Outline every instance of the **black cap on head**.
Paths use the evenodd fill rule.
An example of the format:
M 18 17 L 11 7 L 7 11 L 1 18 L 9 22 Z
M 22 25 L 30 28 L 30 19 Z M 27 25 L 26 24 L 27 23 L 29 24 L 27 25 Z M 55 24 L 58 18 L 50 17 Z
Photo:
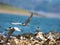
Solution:
M 10 26 L 9 28 L 11 28 Z

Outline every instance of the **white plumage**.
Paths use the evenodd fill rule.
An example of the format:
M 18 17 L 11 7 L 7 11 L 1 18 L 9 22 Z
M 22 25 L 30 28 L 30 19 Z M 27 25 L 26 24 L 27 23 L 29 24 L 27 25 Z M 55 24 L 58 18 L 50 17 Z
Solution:
M 17 27 L 15 27 L 13 28 L 17 31 L 21 31 L 22 30 Z

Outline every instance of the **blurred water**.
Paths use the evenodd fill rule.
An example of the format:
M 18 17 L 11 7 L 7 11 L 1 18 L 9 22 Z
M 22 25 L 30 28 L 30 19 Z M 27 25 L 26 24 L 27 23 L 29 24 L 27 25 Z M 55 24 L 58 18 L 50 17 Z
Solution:
M 22 29 L 21 32 L 18 32 L 16 31 L 12 34 L 16 35 L 24 33 L 34 33 L 36 31 L 36 27 L 39 26 L 40 27 L 40 31 L 42 31 L 44 33 L 51 31 L 55 31 L 60 32 L 60 19 L 50 18 L 46 18 L 34 17 L 31 18 L 30 25 L 28 26 L 26 26 L 14 25 L 10 23 L 15 22 L 25 22 L 25 20 L 29 17 L 25 16 L 22 16 L 9 14 L 4 14 L 0 13 L 0 32 L 4 32 L 4 30 L 7 34 L 8 30 L 5 29 L 11 26 L 12 27 L 17 27 Z

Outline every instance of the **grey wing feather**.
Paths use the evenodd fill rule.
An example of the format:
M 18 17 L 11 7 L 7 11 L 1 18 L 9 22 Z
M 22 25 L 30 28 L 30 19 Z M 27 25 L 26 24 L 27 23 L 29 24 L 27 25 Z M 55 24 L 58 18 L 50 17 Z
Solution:
M 33 13 L 31 13 L 31 16 L 29 16 L 25 23 L 27 25 L 30 21 L 31 17 L 32 19 Z

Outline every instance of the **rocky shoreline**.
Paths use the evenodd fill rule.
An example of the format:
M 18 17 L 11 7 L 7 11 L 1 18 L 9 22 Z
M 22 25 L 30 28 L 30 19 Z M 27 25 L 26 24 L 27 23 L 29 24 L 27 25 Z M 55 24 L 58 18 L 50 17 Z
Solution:
M 60 45 L 60 32 L 49 32 L 50 33 L 42 34 L 44 38 L 47 39 L 46 41 L 43 40 L 42 39 L 41 40 L 36 38 L 36 36 L 37 34 L 36 33 L 35 34 L 32 34 L 32 33 L 25 33 L 26 34 L 18 35 L 18 36 L 12 36 L 12 34 L 8 40 L 7 42 L 5 42 L 7 38 L 5 35 L 0 35 L 0 45 Z M 51 39 L 48 39 L 48 37 L 50 34 L 48 34 L 51 33 L 52 35 L 51 36 L 53 36 L 54 35 L 54 37 L 52 37 L 54 40 L 51 41 Z M 4 41 L 5 43 L 3 43 Z M 55 40 L 55 41 L 54 41 Z

